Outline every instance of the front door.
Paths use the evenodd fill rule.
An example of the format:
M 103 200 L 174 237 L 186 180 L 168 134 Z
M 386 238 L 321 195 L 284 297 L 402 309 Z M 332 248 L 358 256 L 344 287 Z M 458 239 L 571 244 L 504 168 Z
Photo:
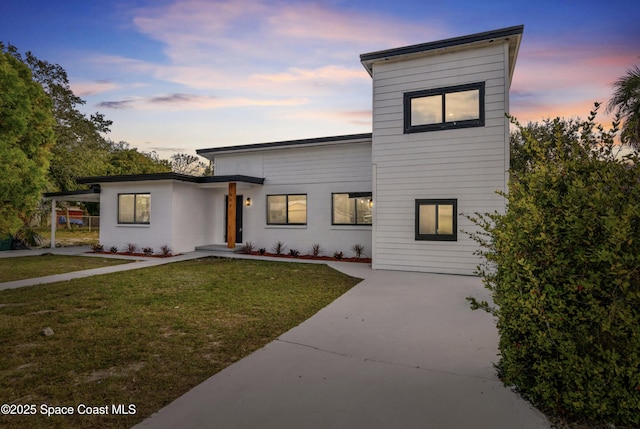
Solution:
M 243 243 L 243 238 L 242 234 L 243 228 L 242 224 L 243 222 L 243 195 L 237 195 L 236 198 L 236 243 Z M 227 242 L 227 234 L 228 212 L 228 195 L 225 195 L 225 210 L 224 241 Z

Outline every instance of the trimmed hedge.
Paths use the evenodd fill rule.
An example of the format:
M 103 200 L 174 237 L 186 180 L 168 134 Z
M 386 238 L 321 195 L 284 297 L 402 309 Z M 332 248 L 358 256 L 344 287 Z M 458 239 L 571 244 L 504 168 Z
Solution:
M 563 120 L 546 121 L 543 126 L 524 127 L 516 122 L 518 147 L 525 160 L 517 171 L 512 168 L 505 214 L 478 214 L 469 217 L 484 230 L 470 235 L 480 243 L 484 263 L 478 269 L 485 285 L 492 293 L 495 307 L 471 299 L 473 306 L 493 311 L 498 320 L 500 359 L 498 370 L 505 384 L 512 385 L 536 406 L 551 414 L 572 420 L 586 420 L 626 425 L 640 425 L 640 165 L 637 153 L 622 160 L 615 159 L 616 148 L 613 144 L 617 123 L 610 132 L 594 126 L 598 105 L 587 121 Z

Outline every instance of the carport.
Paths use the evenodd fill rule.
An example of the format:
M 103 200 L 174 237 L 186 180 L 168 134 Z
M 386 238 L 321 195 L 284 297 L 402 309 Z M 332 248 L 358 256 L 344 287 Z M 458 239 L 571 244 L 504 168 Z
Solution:
M 50 247 L 55 249 L 56 217 L 57 216 L 56 209 L 56 203 L 60 201 L 69 202 L 100 202 L 100 190 L 99 186 L 93 186 L 91 189 L 62 192 L 46 193 L 43 196 L 44 201 L 52 201 L 51 216 L 51 242 Z

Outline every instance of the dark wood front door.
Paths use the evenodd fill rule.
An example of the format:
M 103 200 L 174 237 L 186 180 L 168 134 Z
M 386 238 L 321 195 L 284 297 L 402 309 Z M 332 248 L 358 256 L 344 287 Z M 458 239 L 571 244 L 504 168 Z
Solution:
M 243 195 L 237 195 L 236 198 L 236 243 L 243 243 L 243 237 L 242 233 L 243 229 Z M 225 195 L 225 224 L 224 229 L 225 233 L 224 236 L 224 241 L 227 242 L 227 235 L 228 213 L 228 195 Z

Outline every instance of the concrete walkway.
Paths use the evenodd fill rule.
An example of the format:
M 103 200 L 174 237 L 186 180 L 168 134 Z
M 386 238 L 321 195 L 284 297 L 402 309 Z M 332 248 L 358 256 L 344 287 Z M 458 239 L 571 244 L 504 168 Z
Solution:
M 372 270 L 368 265 L 351 263 L 329 263 L 333 268 L 364 280 L 311 318 L 266 346 L 210 378 L 139 424 L 135 428 L 306 428 L 331 428 L 512 429 L 550 429 L 550 425 L 542 414 L 532 408 L 498 380 L 493 365 L 497 358 L 497 331 L 492 316 L 482 311 L 471 311 L 465 298 L 469 296 L 487 300 L 489 296 L 477 277 Z M 134 258 L 139 262 L 0 284 L 0 289 L 45 283 L 133 269 L 210 256 L 242 258 L 248 256 L 204 251 L 189 253 L 170 258 Z M 46 253 L 95 255 L 87 254 L 88 248 L 69 248 L 0 252 L 0 257 L 25 256 Z
M 0 283 L 0 290 L 10 289 L 69 280 L 97 275 L 106 274 L 143 268 L 187 260 L 213 256 L 210 252 L 191 252 L 171 257 L 161 258 L 87 253 L 91 251 L 89 246 L 71 246 L 53 249 L 44 249 L 22 250 L 4 251 L 0 252 L 0 258 L 6 258 L 30 256 L 34 256 L 46 254 L 71 255 L 78 256 L 112 258 L 133 260 L 131 263 L 85 270 L 40 277 Z
M 550 425 L 542 414 L 532 408 L 497 379 L 493 365 L 497 358 L 497 331 L 492 316 L 482 311 L 471 311 L 465 299 L 469 295 L 484 299 L 488 298 L 479 278 L 458 276 L 372 270 L 363 264 L 336 263 L 330 265 L 346 273 L 365 280 L 311 318 L 266 346 L 210 378 L 135 427 L 139 428 L 306 428 L 435 428 L 439 429 L 490 428 L 549 429 Z

